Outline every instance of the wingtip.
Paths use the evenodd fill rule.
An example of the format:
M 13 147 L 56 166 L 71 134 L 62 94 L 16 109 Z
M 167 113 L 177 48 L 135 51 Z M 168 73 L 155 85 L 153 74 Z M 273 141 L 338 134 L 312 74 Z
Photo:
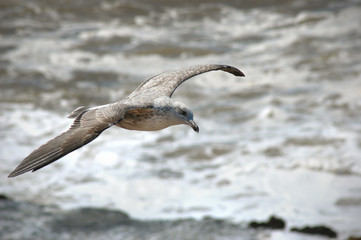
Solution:
M 226 65 L 224 65 L 222 70 L 230 73 L 236 76 L 241 77 L 245 77 L 245 74 L 237 68 L 232 66 Z
M 8 177 L 8 178 L 12 178 L 17 176 L 19 174 L 17 174 L 13 172 L 9 174 Z
M 18 176 L 16 175 L 20 175 L 19 174 L 17 170 L 17 169 L 13 170 L 8 176 L 8 178 L 12 178 Z
M 15 169 L 15 170 L 8 175 L 8 178 L 13 178 L 22 174 L 28 171 L 29 170 L 25 171 L 19 171 Z
M 13 178 L 23 174 L 27 172 L 32 171 L 32 172 L 36 170 L 36 169 L 33 168 L 28 166 L 29 167 L 24 166 L 21 164 L 13 170 L 8 176 L 8 178 Z
M 245 74 L 243 72 L 239 70 L 239 71 L 238 75 L 235 75 L 241 77 L 245 77 Z

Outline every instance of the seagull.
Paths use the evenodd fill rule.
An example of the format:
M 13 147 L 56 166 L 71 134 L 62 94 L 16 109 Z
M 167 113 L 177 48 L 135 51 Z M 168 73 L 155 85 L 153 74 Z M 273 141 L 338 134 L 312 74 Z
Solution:
M 29 154 L 15 169 L 8 177 L 14 177 L 30 171 L 35 171 L 44 167 L 92 141 L 96 138 L 105 130 L 113 126 L 124 128 L 129 130 L 150 131 L 155 131 L 163 129 L 173 125 L 185 124 L 190 126 L 195 132 L 199 133 L 199 128 L 193 118 L 193 112 L 183 103 L 171 100 L 172 95 L 178 86 L 185 81 L 197 75 L 211 71 L 221 70 L 240 77 L 246 76 L 237 68 L 228 65 L 208 64 L 205 65 L 197 65 L 177 70 L 166 72 L 153 77 L 143 82 L 128 96 L 121 101 L 104 105 L 93 107 L 89 107 L 81 106 L 71 112 L 68 118 L 76 118 L 68 130 L 44 144 Z

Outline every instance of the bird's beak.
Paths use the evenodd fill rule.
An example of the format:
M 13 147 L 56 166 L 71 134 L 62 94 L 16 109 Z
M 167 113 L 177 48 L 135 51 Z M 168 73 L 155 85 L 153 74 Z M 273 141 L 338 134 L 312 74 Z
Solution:
M 196 124 L 194 120 L 189 120 L 188 122 L 187 120 L 187 124 L 196 132 L 199 133 L 199 128 L 197 124 Z

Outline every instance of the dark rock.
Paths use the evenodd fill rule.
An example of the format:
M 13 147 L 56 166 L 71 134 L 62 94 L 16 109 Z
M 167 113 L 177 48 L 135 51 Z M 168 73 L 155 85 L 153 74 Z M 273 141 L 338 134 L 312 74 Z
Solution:
M 350 240 L 361 240 L 361 236 L 357 237 L 358 236 L 351 236 L 347 239 Z
M 70 231 L 74 230 L 93 231 L 97 231 L 110 229 L 122 224 L 126 224 L 130 222 L 130 218 L 127 214 L 120 211 L 114 211 L 105 209 L 87 208 L 81 208 L 58 215 L 55 220 L 50 223 L 54 231 Z
M 330 228 L 326 226 L 318 225 L 320 226 L 308 226 L 301 228 L 297 228 L 295 227 L 291 228 L 291 231 L 294 232 L 298 232 L 307 234 L 318 235 L 326 236 L 331 238 L 335 238 L 337 237 L 337 233 L 333 230 Z
M 6 195 L 0 194 L 0 200 L 9 200 L 9 199 Z
M 284 229 L 286 225 L 285 222 L 285 221 L 280 218 L 273 216 L 271 216 L 267 222 L 259 222 L 253 221 L 249 223 L 248 227 L 253 228 L 262 228 L 279 229 Z

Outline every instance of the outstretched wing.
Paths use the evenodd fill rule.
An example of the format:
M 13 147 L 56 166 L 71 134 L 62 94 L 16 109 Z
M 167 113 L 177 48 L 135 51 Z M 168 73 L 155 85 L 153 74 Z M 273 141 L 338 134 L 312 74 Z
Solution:
M 65 132 L 46 143 L 35 150 L 20 163 L 16 168 L 8 177 L 14 177 L 29 171 L 35 171 L 57 160 L 71 152 L 87 144 L 96 138 L 105 130 L 114 124 L 106 121 L 107 119 L 101 116 L 103 112 L 96 112 L 100 109 L 90 109 L 84 111 L 78 115 L 69 129 Z
M 166 72 L 149 79 L 143 82 L 133 93 L 129 95 L 128 99 L 131 99 L 140 95 L 146 94 L 146 96 L 152 99 L 157 98 L 161 96 L 166 96 L 171 97 L 173 93 L 179 85 L 190 78 L 203 73 L 211 71 L 220 70 L 233 74 L 233 75 L 242 77 L 245 76 L 240 70 L 234 67 L 226 65 L 208 64 L 210 65 L 198 65 L 178 70 Z

